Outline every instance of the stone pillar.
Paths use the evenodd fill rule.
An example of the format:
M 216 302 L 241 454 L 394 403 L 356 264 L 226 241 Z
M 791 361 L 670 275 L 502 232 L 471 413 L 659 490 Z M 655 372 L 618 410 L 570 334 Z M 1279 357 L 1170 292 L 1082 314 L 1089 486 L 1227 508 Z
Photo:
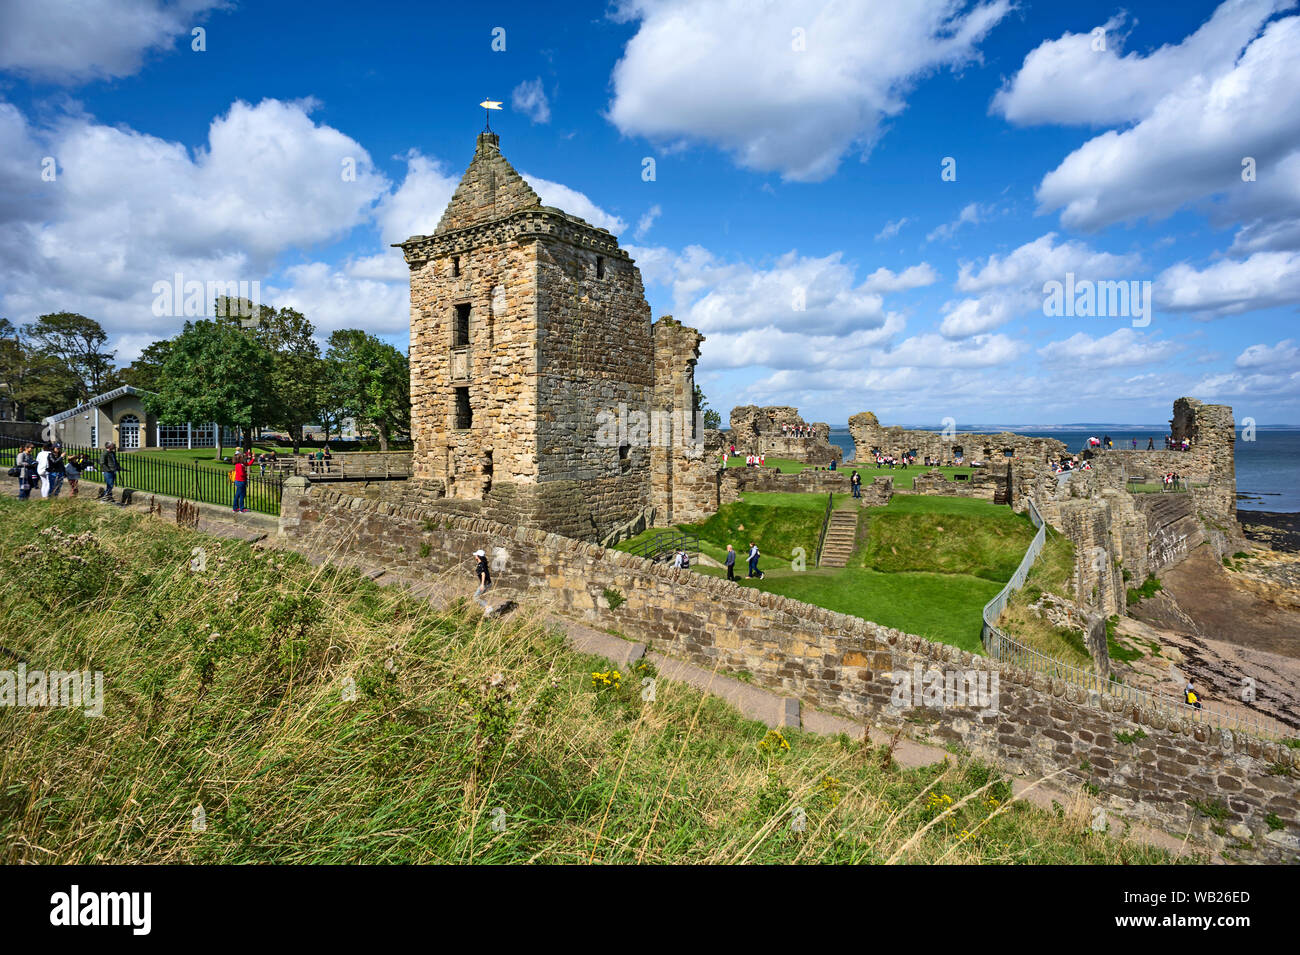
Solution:
M 707 453 L 695 402 L 694 368 L 699 356 L 699 344 L 705 339 L 699 332 L 676 321 L 670 316 L 663 316 L 653 326 L 654 352 L 654 383 L 652 419 L 657 417 L 664 425 L 651 428 L 651 504 L 655 510 L 655 524 L 661 526 L 699 519 L 715 511 L 719 505 L 718 462 Z
M 303 499 L 309 492 L 310 482 L 305 476 L 295 475 L 285 480 L 282 490 L 282 498 L 279 519 L 278 536 L 283 537 L 297 536 L 301 521 L 300 514 Z

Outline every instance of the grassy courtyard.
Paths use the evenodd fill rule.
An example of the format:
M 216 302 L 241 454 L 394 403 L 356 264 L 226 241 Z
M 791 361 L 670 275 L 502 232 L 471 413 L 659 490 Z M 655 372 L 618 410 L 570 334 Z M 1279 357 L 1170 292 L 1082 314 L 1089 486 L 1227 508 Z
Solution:
M 754 493 L 723 507 L 703 523 L 679 526 L 679 530 L 699 536 L 701 554 L 720 562 L 728 542 L 735 546 L 741 586 L 756 587 L 980 653 L 981 610 L 1014 572 L 1036 531 L 1027 517 L 979 499 L 899 495 L 886 506 L 860 509 L 857 548 L 846 568 L 814 567 L 813 563 L 827 495 Z M 749 541 L 759 544 L 763 580 L 744 579 Z M 659 527 L 618 545 L 627 551 L 663 530 Z M 849 494 L 834 495 L 835 508 L 860 507 Z M 692 569 L 703 574 L 726 576 L 721 568 L 697 565 Z M 798 548 L 804 549 L 803 569 L 799 569 Z
M 859 472 L 864 485 L 869 484 L 876 477 L 886 476 L 893 478 L 895 489 L 912 490 L 917 475 L 933 470 L 939 470 L 947 480 L 953 481 L 955 475 L 962 475 L 968 478 L 976 471 L 970 467 L 942 467 L 934 469 L 919 464 L 906 468 L 877 468 L 874 463 L 866 464 L 855 464 L 850 462 L 840 464 L 836 469 L 850 475 L 855 469 Z M 788 459 L 768 456 L 765 460 L 765 468 L 776 468 L 783 473 L 795 474 L 809 468 L 822 466 Z M 729 457 L 727 464 L 727 468 L 746 467 L 744 455 Z

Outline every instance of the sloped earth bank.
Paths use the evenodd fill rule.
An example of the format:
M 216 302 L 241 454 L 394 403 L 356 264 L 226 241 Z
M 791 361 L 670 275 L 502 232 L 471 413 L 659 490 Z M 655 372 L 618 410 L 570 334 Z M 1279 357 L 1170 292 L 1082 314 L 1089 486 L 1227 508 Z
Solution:
M 1257 713 L 1270 717 L 1294 729 L 1300 729 L 1300 611 L 1265 599 L 1216 560 L 1213 551 L 1203 545 L 1160 575 L 1164 590 L 1130 608 L 1131 620 L 1121 620 L 1119 633 L 1136 638 L 1137 643 L 1157 641 L 1161 652 L 1135 664 L 1134 680 L 1178 695 L 1188 677 L 1198 685 L 1204 699 L 1218 709 L 1244 714 Z M 1255 701 L 1243 702 L 1241 692 L 1247 678 L 1254 679 Z

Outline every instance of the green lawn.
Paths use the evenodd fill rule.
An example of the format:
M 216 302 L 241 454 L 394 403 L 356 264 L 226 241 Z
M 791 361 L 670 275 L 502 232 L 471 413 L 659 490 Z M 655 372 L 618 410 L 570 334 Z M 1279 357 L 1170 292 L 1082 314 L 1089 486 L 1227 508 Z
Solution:
M 1010 508 L 979 499 L 929 496 L 895 496 L 886 507 L 867 508 L 863 515 L 868 522 L 867 545 L 856 554 L 852 565 L 883 572 L 933 572 L 971 575 L 996 582 L 999 589 L 1014 573 L 1036 532 L 1028 517 L 1015 513 Z
M 768 468 L 776 467 L 783 473 L 798 473 L 812 465 L 790 459 L 766 457 L 764 467 Z M 745 455 L 738 455 L 728 458 L 727 468 L 746 467 Z
M 873 464 L 856 468 L 859 472 L 864 485 L 869 485 L 875 477 L 892 477 L 896 489 L 911 490 L 916 477 L 931 470 L 939 470 L 947 480 L 952 481 L 955 474 L 971 475 L 975 472 L 970 467 L 943 467 L 935 469 L 928 468 L 923 465 L 917 465 L 906 468 L 878 468 Z M 843 468 L 851 473 L 854 468 L 850 465 Z
M 742 583 L 980 653 L 981 610 L 1014 572 L 1035 533 L 1029 518 L 983 500 L 935 496 L 897 496 L 886 506 L 860 510 L 858 549 L 846 569 L 812 567 L 827 498 L 821 494 L 746 494 L 702 523 L 677 527 L 700 538 L 700 553 L 721 562 L 728 541 L 738 550 L 738 573 L 744 577 L 749 540 L 758 541 L 765 578 Z M 625 550 L 665 529 L 656 528 L 618 546 Z M 799 571 L 792 560 L 794 547 L 805 548 L 805 568 Z M 859 507 L 849 494 L 834 496 L 835 507 Z M 724 570 L 695 564 L 695 572 L 723 577 Z
M 203 467 L 218 470 L 229 470 L 233 465 L 215 458 L 216 448 L 199 448 L 191 449 L 179 448 L 171 449 L 149 448 L 136 451 L 124 452 L 122 456 L 139 456 L 171 463 Z M 266 444 L 254 444 L 253 449 L 256 454 L 268 452 L 274 448 L 281 456 L 291 453 L 291 449 L 286 449 L 278 446 Z M 228 458 L 233 456 L 238 449 L 227 445 L 222 450 L 223 456 Z

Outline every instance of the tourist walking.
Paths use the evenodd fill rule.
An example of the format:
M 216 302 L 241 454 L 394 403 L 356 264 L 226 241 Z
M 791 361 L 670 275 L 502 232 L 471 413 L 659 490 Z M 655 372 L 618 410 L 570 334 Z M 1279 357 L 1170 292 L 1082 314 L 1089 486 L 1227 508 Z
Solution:
M 1154 450 L 1154 441 L 1153 437 L 1149 437 L 1147 450 L 1149 451 Z
M 860 499 L 861 495 L 860 491 L 861 485 L 861 479 L 857 470 L 854 470 L 851 475 L 850 484 L 851 482 L 852 497 Z
M 18 499 L 23 500 L 28 499 L 36 476 L 36 459 L 32 452 L 35 445 L 29 442 L 22 445 L 16 457 L 14 470 L 19 482 L 19 488 Z
M 474 552 L 473 556 L 476 560 L 475 573 L 478 582 L 478 586 L 474 593 L 474 600 L 481 605 L 485 616 L 489 615 L 493 612 L 487 601 L 485 596 L 492 583 L 489 564 L 484 550 L 480 549 Z
M 736 580 L 734 570 L 737 556 L 733 546 L 728 544 L 724 562 L 727 573 L 727 579 L 731 581 Z
M 1201 709 L 1202 707 L 1199 697 L 1194 688 L 1193 682 L 1189 679 L 1184 691 L 1185 702 L 1197 709 Z
M 246 494 L 248 478 L 248 456 L 242 450 L 234 456 L 233 482 L 234 489 L 233 511 L 237 513 L 247 512 L 246 501 Z
M 55 443 L 47 463 L 47 470 L 49 485 L 49 496 L 57 497 L 61 490 L 64 479 L 66 462 L 63 456 L 61 444 Z
M 122 470 L 117 457 L 115 446 L 113 442 L 105 442 L 105 453 L 101 456 L 100 469 L 103 475 L 105 487 L 100 499 L 107 503 L 114 503 L 113 494 L 117 474 Z
M 759 548 L 755 542 L 751 542 L 749 554 L 748 558 L 749 578 L 762 578 L 763 575 L 758 566 L 760 555 Z
M 54 446 L 47 442 L 36 456 L 36 472 L 40 484 L 41 498 L 48 498 L 50 492 L 49 469 L 49 459 Z

